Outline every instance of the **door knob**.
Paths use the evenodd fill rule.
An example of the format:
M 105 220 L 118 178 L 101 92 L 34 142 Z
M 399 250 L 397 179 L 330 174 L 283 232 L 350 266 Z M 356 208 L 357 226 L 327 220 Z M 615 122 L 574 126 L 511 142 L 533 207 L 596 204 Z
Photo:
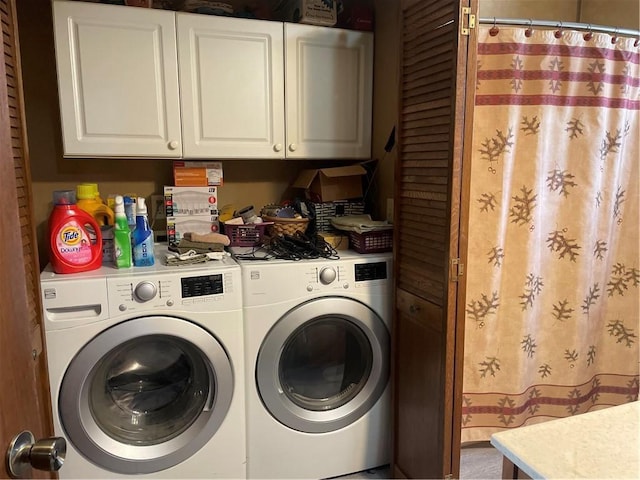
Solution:
M 297 144 L 293 143 L 289 145 L 289 149 L 292 153 L 293 152 L 297 149 Z
M 168 148 L 172 150 L 173 150 L 177 149 L 179 145 L 178 141 L 174 140 L 173 140 L 168 143 Z
M 24 478 L 28 475 L 31 468 L 47 471 L 58 471 L 63 465 L 66 454 L 66 442 L 64 438 L 60 437 L 53 437 L 41 439 L 37 441 L 30 431 L 23 431 L 14 438 L 8 447 L 6 458 L 8 471 L 13 478 Z
M 282 144 L 279 143 L 274 145 L 274 151 L 276 152 L 280 152 L 282 149 Z

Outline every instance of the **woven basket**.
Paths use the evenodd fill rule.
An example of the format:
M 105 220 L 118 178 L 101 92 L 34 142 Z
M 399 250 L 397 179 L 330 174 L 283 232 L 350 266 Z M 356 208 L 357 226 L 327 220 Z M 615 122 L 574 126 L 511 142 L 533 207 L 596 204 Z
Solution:
M 293 235 L 297 232 L 305 233 L 309 222 L 309 218 L 287 218 L 263 216 L 263 221 L 268 222 L 274 222 L 268 228 L 269 235 L 273 236 L 277 235 L 282 236 L 286 234 Z

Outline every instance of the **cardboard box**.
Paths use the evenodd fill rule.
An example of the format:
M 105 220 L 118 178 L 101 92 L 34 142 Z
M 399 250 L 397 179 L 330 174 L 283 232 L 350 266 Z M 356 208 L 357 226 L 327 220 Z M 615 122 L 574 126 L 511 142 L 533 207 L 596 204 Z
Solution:
M 164 186 L 164 200 L 166 216 L 173 217 L 195 215 L 218 215 L 217 194 L 217 187 L 194 187 Z
M 334 26 L 337 21 L 337 0 L 276 0 L 272 2 L 272 9 L 275 19 L 286 22 L 302 23 L 315 25 L 330 26 Z
M 221 186 L 223 183 L 223 177 L 222 162 L 183 161 L 173 161 L 174 186 L 198 186 L 202 187 L 211 186 Z
M 189 232 L 201 234 L 206 234 L 214 232 L 219 232 L 220 228 L 217 215 L 190 215 L 192 216 L 172 217 L 167 217 L 167 241 L 170 243 L 178 243 L 183 238 L 185 233 Z
M 307 198 L 317 203 L 329 202 L 337 200 L 345 200 L 357 198 L 362 198 L 363 194 L 362 185 L 362 176 L 367 173 L 365 169 L 362 165 L 357 164 L 347 166 L 328 168 L 302 170 L 292 185 L 293 188 L 301 188 L 305 189 Z

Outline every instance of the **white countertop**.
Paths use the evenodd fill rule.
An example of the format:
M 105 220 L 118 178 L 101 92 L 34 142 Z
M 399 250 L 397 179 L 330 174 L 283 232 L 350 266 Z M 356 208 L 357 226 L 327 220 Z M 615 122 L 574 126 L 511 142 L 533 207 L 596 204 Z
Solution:
M 640 479 L 639 453 L 640 419 L 640 402 L 636 401 L 622 405 L 603 409 L 574 416 L 496 433 L 491 436 L 491 444 L 525 473 L 534 479 L 591 478 Z

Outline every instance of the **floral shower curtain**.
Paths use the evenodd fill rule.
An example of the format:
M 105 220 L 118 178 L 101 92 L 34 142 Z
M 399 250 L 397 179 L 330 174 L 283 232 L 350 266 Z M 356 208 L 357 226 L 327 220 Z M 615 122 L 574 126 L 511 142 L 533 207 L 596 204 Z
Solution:
M 602 34 L 501 27 L 479 29 L 478 70 L 471 173 L 469 244 L 466 295 L 465 362 L 463 386 L 462 441 L 488 440 L 494 432 L 638 400 L 639 382 L 639 286 L 640 281 L 638 184 L 639 170 L 640 49 L 637 40 Z

